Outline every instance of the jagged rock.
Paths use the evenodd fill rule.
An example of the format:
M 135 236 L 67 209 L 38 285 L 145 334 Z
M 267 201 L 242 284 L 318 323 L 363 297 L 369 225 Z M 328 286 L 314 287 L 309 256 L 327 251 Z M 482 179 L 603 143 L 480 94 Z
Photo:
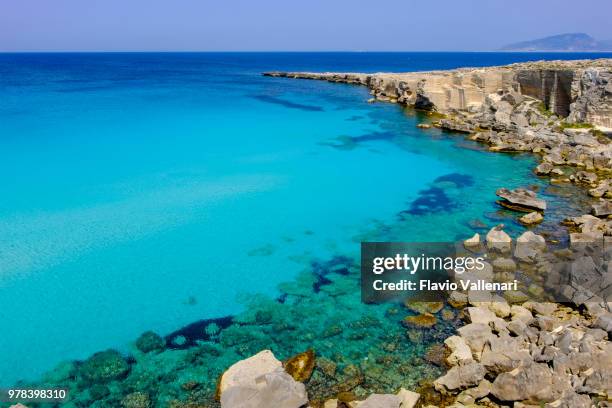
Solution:
M 496 191 L 496 195 L 502 198 L 498 203 L 503 206 L 515 210 L 529 212 L 536 210 L 542 211 L 546 210 L 546 203 L 544 200 L 537 198 L 537 194 L 530 190 L 519 188 L 512 190 L 505 188 L 501 188 Z
M 448 302 L 452 307 L 457 308 L 461 308 L 467 305 L 468 301 L 468 296 L 465 294 L 457 291 L 453 291 L 449 296 Z
M 596 182 L 597 180 L 597 175 L 594 173 L 592 173 L 584 171 L 579 171 L 573 175 L 570 176 L 570 180 L 571 180 L 578 183 L 582 183 L 591 184 Z
M 400 404 L 400 408 L 414 408 L 416 405 L 420 397 L 419 393 L 414 392 L 401 388 L 397 395 L 401 400 Z
M 512 305 L 511 308 L 511 315 L 513 320 L 518 319 L 528 324 L 529 323 L 533 320 L 533 316 L 531 312 L 526 308 L 522 306 L 518 305 Z
M 486 373 L 485 369 L 481 364 L 474 362 L 469 362 L 465 364 L 452 367 L 446 374 L 434 381 L 434 388 L 442 393 L 446 393 L 471 387 L 478 385 L 483 380 Z
M 520 261 L 530 263 L 535 262 L 539 254 L 541 254 L 546 248 L 546 244 L 545 239 L 541 236 L 536 234 L 531 231 L 527 231 L 518 237 L 514 253 L 514 257 Z
M 457 402 L 468 405 L 474 404 L 476 400 L 480 399 L 489 395 L 491 388 L 492 384 L 488 380 L 484 379 L 479 383 L 477 387 L 467 389 L 461 392 L 457 397 Z
M 490 230 L 486 235 L 486 239 L 487 247 L 491 250 L 495 250 L 503 253 L 511 251 L 512 243 L 512 239 L 508 234 L 503 231 L 503 225 L 498 225 Z
M 297 382 L 281 368 L 258 377 L 246 379 L 242 378 L 240 383 L 226 388 L 221 394 L 221 408 L 259 408 L 264 407 L 287 408 L 299 408 L 305 405 L 308 401 L 306 390 L 304 384 Z
M 551 171 L 552 176 L 553 175 L 560 176 L 564 176 L 565 173 L 561 169 L 557 168 L 553 168 Z
M 532 212 L 525 215 L 519 218 L 519 222 L 524 225 L 534 225 L 539 223 L 543 221 L 543 215 L 540 213 L 536 211 L 537 212 Z
M 558 304 L 549 302 L 530 302 L 532 301 L 523 303 L 523 307 L 527 309 L 540 315 L 549 316 L 553 314 L 558 308 Z
M 510 333 L 511 333 L 517 336 L 524 336 L 527 329 L 527 326 L 525 322 L 519 319 L 515 319 L 511 321 L 506 326 Z
M 511 371 L 524 364 L 531 362 L 531 356 L 528 350 L 524 350 L 504 349 L 493 351 L 485 349 L 482 355 L 480 363 L 486 368 L 488 372 L 497 375 L 500 373 Z
M 255 386 L 255 379 L 267 374 L 283 368 L 282 363 L 276 359 L 273 353 L 269 350 L 263 350 L 257 354 L 244 360 L 239 361 L 230 367 L 222 376 L 219 383 L 218 390 L 221 395 L 228 388 L 240 386 Z
M 491 323 L 495 322 L 500 319 L 491 311 L 487 308 L 483 307 L 467 307 L 466 313 L 468 320 L 472 323 L 481 323 L 487 325 Z
M 595 242 L 603 241 L 603 233 L 599 232 L 589 232 L 587 233 L 570 233 L 570 244 L 573 248 L 574 246 L 579 247 L 584 247 L 584 244 L 591 244 Z
M 503 401 L 523 401 L 525 400 L 547 402 L 553 401 L 558 398 L 566 387 L 557 383 L 563 380 L 554 381 L 552 372 L 546 364 L 538 363 L 529 364 L 531 365 L 519 367 L 509 372 L 499 374 L 494 381 L 491 390 L 491 394 Z
M 594 327 L 599 328 L 608 332 L 608 333 L 612 333 L 612 313 L 607 313 L 600 315 L 597 319 L 594 324 Z
M 604 197 L 608 198 L 612 198 L 612 181 L 608 179 L 602 181 L 594 188 L 589 190 L 589 195 L 598 198 Z
M 592 205 L 591 210 L 592 208 L 592 214 L 597 217 L 606 217 L 612 215 L 612 201 L 604 199 L 599 199 L 601 200 L 597 203 Z
M 499 318 L 505 318 L 509 316 L 511 312 L 511 308 L 505 299 L 497 295 L 493 297 L 492 302 L 487 305 L 490 310 Z
M 284 366 L 286 372 L 291 375 L 293 379 L 299 382 L 304 382 L 308 380 L 311 376 L 315 366 L 315 354 L 312 349 L 302 353 L 298 354 L 292 357 L 285 361 Z
M 446 339 L 445 339 L 444 343 L 452 353 L 447 357 L 447 362 L 451 365 L 455 365 L 465 363 L 473 360 L 472 353 L 470 349 L 462 337 L 456 336 L 452 336 Z
M 471 249 L 478 248 L 480 245 L 480 234 L 476 233 L 472 236 L 472 237 L 464 241 L 464 247 L 467 249 Z
M 493 334 L 489 326 L 482 323 L 471 323 L 456 330 L 468 346 L 472 352 L 472 356 L 478 361 L 484 349 L 485 344 L 492 338 Z
M 549 163 L 543 162 L 536 167 L 534 171 L 537 175 L 546 175 L 550 174 L 554 167 Z

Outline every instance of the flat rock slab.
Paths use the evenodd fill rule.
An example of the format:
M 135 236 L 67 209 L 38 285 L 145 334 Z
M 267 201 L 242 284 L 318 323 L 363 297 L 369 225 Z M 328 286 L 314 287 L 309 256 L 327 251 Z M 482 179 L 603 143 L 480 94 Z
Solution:
M 542 211 L 546 210 L 546 202 L 543 200 L 538 198 L 535 192 L 525 189 L 519 188 L 512 190 L 505 188 L 501 188 L 496 191 L 496 195 L 504 199 L 497 202 L 504 207 L 519 211 L 528 212 L 535 210 Z

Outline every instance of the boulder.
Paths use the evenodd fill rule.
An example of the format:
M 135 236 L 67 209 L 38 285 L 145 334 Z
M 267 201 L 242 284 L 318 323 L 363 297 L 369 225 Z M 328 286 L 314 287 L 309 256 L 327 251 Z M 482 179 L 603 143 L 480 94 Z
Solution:
M 486 239 L 487 247 L 491 250 L 502 252 L 502 253 L 510 251 L 512 246 L 512 239 L 508 234 L 503 231 L 503 225 L 498 225 L 490 230 L 486 235 Z
M 509 372 L 499 374 L 494 381 L 491 390 L 491 394 L 502 401 L 519 401 L 548 402 L 553 401 L 559 397 L 562 393 L 561 387 L 557 387 L 554 380 L 552 373 L 547 364 L 537 363 L 533 363 L 526 366 L 521 366 Z
M 514 253 L 514 257 L 518 260 L 523 262 L 532 263 L 536 260 L 539 254 L 546 249 L 546 243 L 543 237 L 530 231 L 527 231 L 517 238 L 517 241 Z
M 529 213 L 519 218 L 519 222 L 524 225 L 533 225 L 538 224 L 543 221 L 543 215 L 540 213 L 536 211 Z
M 466 313 L 467 316 L 470 323 L 480 323 L 488 325 L 491 323 L 496 322 L 499 318 L 490 309 L 483 307 L 468 307 Z
M 534 210 L 542 211 L 546 210 L 546 203 L 544 200 L 537 198 L 537 194 L 530 190 L 519 188 L 512 190 L 505 188 L 501 188 L 496 191 L 496 195 L 503 199 L 497 202 L 504 207 L 519 211 L 530 212 Z
M 296 381 L 284 370 L 281 362 L 277 360 L 270 350 L 264 350 L 256 355 L 236 363 L 229 368 L 222 376 L 218 387 L 222 408 L 257 408 L 261 407 L 298 408 L 304 405 L 308 402 L 305 386 L 301 383 Z
M 227 389 L 231 387 L 248 385 L 254 387 L 256 379 L 264 375 L 275 371 L 283 366 L 281 362 L 275 358 L 274 354 L 269 350 L 264 350 L 253 356 L 244 360 L 239 361 L 230 367 L 221 377 L 219 385 L 219 392 L 222 393 Z
M 494 336 L 489 326 L 482 323 L 470 323 L 456 330 L 468 346 L 472 352 L 472 356 L 478 360 L 482 354 L 485 344 Z
M 522 306 L 518 305 L 512 305 L 510 310 L 511 314 L 513 320 L 517 319 L 522 321 L 528 324 L 533 320 L 533 316 L 531 312 L 526 308 Z
M 510 306 L 505 299 L 498 295 L 493 297 L 492 302 L 487 305 L 490 310 L 499 318 L 505 318 L 510 316 L 511 310 Z
M 592 205 L 591 208 L 592 214 L 597 217 L 606 217 L 612 215 L 612 202 L 611 200 L 603 199 L 599 199 L 601 200 L 597 203 Z
M 400 404 L 400 408 L 414 408 L 416 405 L 420 397 L 419 393 L 414 392 L 401 388 L 397 394 L 401 401 Z
M 553 169 L 554 168 L 552 164 L 545 162 L 543 162 L 536 167 L 534 171 L 537 175 L 546 175 L 550 174 Z
M 598 328 L 599 328 L 606 331 L 610 334 L 612 334 L 612 313 L 607 313 L 600 315 L 594 323 L 593 327 Z
M 297 382 L 306 382 L 311 376 L 315 366 L 315 352 L 311 349 L 305 352 L 300 353 L 286 360 L 283 365 L 286 372 L 292 376 Z
M 579 171 L 569 177 L 571 178 L 569 179 L 577 183 L 591 184 L 596 182 L 597 180 L 597 175 L 594 173 L 583 171 Z
M 447 393 L 476 386 L 483 380 L 486 373 L 485 369 L 481 364 L 474 362 L 470 362 L 465 364 L 452 367 L 446 374 L 434 381 L 434 388 L 443 393 Z
M 448 364 L 453 365 L 462 364 L 473 360 L 472 353 L 469 347 L 464 340 L 464 339 L 459 336 L 455 335 L 445 339 L 444 343 L 448 348 L 451 352 L 447 359 Z
M 457 308 L 461 308 L 467 305 L 468 301 L 468 297 L 467 294 L 461 293 L 463 292 L 454 291 L 450 293 L 449 297 L 448 302 L 452 307 Z
M 251 379 L 243 384 L 228 387 L 221 395 L 221 408 L 259 408 L 264 407 L 287 408 L 300 408 L 309 402 L 304 384 L 297 382 L 287 373 L 281 368 L 254 379 Z
M 480 245 L 480 234 L 476 233 L 470 238 L 465 240 L 464 243 L 464 247 L 467 249 L 474 249 L 479 247 Z

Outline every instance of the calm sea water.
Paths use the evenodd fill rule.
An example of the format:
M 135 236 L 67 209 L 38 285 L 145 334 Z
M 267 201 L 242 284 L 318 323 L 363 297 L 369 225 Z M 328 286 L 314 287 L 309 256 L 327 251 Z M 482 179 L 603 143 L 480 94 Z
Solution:
M 447 241 L 473 233 L 469 222 L 495 210 L 494 190 L 501 185 L 511 187 L 539 182 L 529 173 L 534 161 L 528 157 L 493 154 L 457 147 L 457 141 L 434 130 L 425 133 L 414 126 L 425 118 L 391 104 L 367 104 L 368 90 L 354 86 L 261 77 L 264 70 L 355 71 L 408 71 L 505 64 L 525 60 L 594 57 L 588 54 L 402 53 L 332 53 L 158 54 L 0 54 L 0 382 L 8 384 L 20 378 L 33 378 L 63 359 L 82 358 L 99 349 L 123 346 L 147 329 L 167 333 L 197 319 L 233 314 L 241 308 L 236 296 L 253 293 L 274 294 L 277 284 L 291 279 L 313 259 L 358 251 L 360 240 L 376 229 L 376 238 L 412 241 Z M 430 190 L 436 178 L 458 179 L 466 181 L 459 190 Z M 386 235 L 378 226 L 394 224 L 400 214 L 410 227 Z

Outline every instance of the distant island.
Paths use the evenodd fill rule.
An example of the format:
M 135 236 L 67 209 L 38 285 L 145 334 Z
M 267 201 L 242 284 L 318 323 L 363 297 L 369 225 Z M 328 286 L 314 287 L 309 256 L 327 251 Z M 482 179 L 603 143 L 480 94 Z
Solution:
M 500 49 L 504 51 L 565 51 L 572 52 L 595 51 L 612 51 L 612 41 L 604 41 L 598 40 L 585 33 L 566 33 L 533 40 L 520 42 L 507 45 Z

